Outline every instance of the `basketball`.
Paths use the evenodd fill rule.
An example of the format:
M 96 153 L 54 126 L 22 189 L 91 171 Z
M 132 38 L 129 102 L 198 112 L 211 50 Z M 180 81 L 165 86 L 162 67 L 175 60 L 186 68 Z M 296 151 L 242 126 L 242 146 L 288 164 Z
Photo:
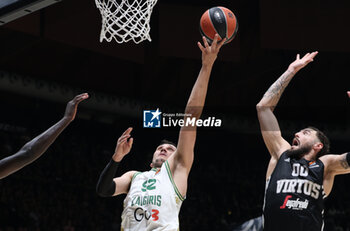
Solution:
M 213 40 L 216 33 L 220 36 L 218 42 L 225 38 L 226 38 L 225 44 L 231 42 L 237 33 L 238 27 L 238 23 L 236 17 L 231 10 L 224 7 L 218 6 L 220 7 L 215 7 L 211 8 L 205 12 L 202 16 L 200 20 L 200 32 L 203 37 L 204 35 L 210 44 L 211 44 Z

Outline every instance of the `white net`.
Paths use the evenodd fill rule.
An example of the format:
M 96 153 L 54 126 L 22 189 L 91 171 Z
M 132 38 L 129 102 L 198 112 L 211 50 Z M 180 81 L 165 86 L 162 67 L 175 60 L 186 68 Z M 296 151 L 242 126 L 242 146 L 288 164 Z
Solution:
M 147 40 L 152 41 L 149 34 L 150 30 L 150 19 L 152 12 L 153 8 L 157 2 L 157 0 L 95 0 L 96 6 L 100 11 L 102 18 L 102 27 L 100 37 L 100 41 L 101 43 L 104 39 L 109 42 L 115 39 L 116 42 L 120 43 L 127 42 L 132 40 L 136 43 L 139 43 L 147 39 Z

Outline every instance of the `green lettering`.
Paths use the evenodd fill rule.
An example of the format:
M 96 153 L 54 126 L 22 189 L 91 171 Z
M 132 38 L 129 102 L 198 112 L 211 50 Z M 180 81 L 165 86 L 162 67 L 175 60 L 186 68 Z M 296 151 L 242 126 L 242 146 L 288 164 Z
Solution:
M 161 206 L 161 195 L 158 195 L 157 198 L 157 205 L 160 206 Z
M 152 190 L 156 188 L 155 184 L 156 182 L 156 180 L 154 179 L 148 179 L 150 180 L 146 180 L 142 185 L 141 191 L 142 190 L 144 192 L 148 190 Z
M 148 182 L 149 184 L 147 188 L 148 190 L 152 190 L 156 188 L 154 185 L 156 182 L 156 180 L 154 179 L 149 179 Z
M 135 205 L 135 199 L 138 197 L 134 197 L 132 200 L 132 202 L 131 206 Z
M 147 180 L 143 183 L 142 187 L 144 187 L 141 189 L 144 193 L 147 189 Z
M 136 205 L 140 205 L 140 197 L 138 196 L 135 203 Z
M 146 196 L 144 197 L 143 198 L 143 204 L 141 205 L 147 205 L 147 201 L 148 197 Z

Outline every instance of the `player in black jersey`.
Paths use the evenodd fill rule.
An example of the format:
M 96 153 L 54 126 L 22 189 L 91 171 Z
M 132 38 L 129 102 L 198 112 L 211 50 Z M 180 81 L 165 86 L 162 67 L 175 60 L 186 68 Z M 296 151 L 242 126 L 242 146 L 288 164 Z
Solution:
M 25 166 L 31 163 L 41 156 L 60 134 L 74 119 L 77 111 L 77 107 L 80 102 L 88 98 L 88 94 L 85 93 L 75 96 L 75 98 L 68 102 L 66 108 L 65 113 L 62 119 L 55 124 L 44 132 L 36 137 L 32 140 L 27 143 L 16 153 L 0 160 L 0 179 L 4 178 L 9 175 L 19 170 Z
M 264 221 L 264 230 L 269 231 L 318 231 L 323 230 L 323 200 L 331 192 L 335 175 L 344 174 L 350 173 L 350 154 L 334 155 L 327 154 L 329 150 L 329 143 L 328 139 L 322 132 L 315 128 L 311 127 L 303 129 L 295 134 L 292 144 L 283 139 L 278 123 L 273 111 L 286 87 L 297 72 L 304 67 L 314 59 L 318 52 L 307 53 L 302 59 L 298 54 L 296 60 L 290 64 L 288 68 L 276 82 L 271 86 L 257 105 L 257 110 L 262 136 L 271 156 L 266 175 L 266 186 L 263 217 Z M 350 92 L 348 94 L 350 98 Z

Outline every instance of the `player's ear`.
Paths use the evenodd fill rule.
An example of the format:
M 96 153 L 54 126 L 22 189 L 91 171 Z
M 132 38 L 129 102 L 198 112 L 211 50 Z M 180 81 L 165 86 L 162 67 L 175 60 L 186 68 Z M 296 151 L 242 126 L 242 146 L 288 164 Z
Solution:
M 323 147 L 323 144 L 320 142 L 316 142 L 313 146 L 313 147 L 316 151 L 320 151 Z
M 153 168 L 153 163 L 152 164 L 151 162 L 150 167 Z

